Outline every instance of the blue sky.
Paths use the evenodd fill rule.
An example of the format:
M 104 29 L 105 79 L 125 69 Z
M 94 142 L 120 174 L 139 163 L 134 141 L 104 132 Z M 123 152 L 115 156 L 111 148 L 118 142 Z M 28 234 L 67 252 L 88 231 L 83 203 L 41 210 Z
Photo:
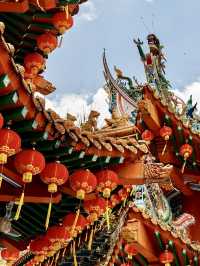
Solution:
M 136 47 L 132 44 L 132 39 L 139 37 L 146 42 L 146 37 L 148 33 L 153 32 L 160 38 L 161 43 L 165 46 L 164 51 L 168 60 L 166 70 L 168 79 L 170 80 L 174 88 L 183 92 L 190 88 L 196 84 L 194 91 L 200 88 L 198 81 L 200 76 L 199 51 L 200 38 L 199 29 L 200 0 L 88 0 L 88 3 L 82 5 L 79 13 L 75 18 L 75 26 L 68 32 L 64 36 L 62 47 L 57 49 L 49 58 L 45 76 L 56 85 L 57 91 L 49 98 L 60 105 L 60 97 L 75 96 L 85 99 L 87 103 L 92 101 L 99 88 L 103 86 L 104 80 L 102 72 L 103 68 L 101 58 L 104 47 L 107 52 L 107 56 L 111 69 L 115 64 L 122 69 L 127 75 L 131 76 L 135 75 L 139 81 L 144 81 L 144 75 L 143 67 L 138 55 Z

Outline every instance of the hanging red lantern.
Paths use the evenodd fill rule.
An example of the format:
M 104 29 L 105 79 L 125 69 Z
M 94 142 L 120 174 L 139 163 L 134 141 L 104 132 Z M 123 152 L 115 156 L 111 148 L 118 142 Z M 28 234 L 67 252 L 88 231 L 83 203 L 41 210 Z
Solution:
M 161 263 L 165 265 L 166 266 L 170 266 L 170 265 L 173 261 L 174 260 L 174 256 L 172 252 L 171 252 L 166 249 L 160 256 L 159 258 Z
M 73 19 L 71 15 L 67 12 L 66 12 L 62 11 L 64 12 L 59 12 L 54 14 L 52 18 L 52 22 L 54 26 L 59 32 L 60 34 L 64 34 L 66 30 L 70 29 L 73 25 Z
M 39 152 L 34 149 L 30 149 L 28 150 L 24 150 L 19 153 L 16 155 L 14 163 L 15 163 L 15 167 L 18 172 L 19 173 L 23 175 L 22 178 L 22 182 L 23 180 L 24 184 L 32 182 L 32 176 L 41 173 L 45 166 L 45 159 L 43 155 Z M 24 194 L 25 186 L 24 189 L 21 195 L 15 218 L 15 220 L 18 220 L 23 203 L 24 199 Z
M 40 176 L 42 181 L 46 184 L 48 184 L 48 191 L 49 193 L 53 193 L 57 192 L 57 186 L 61 186 L 62 185 L 68 180 L 68 175 L 69 177 L 68 171 L 64 164 L 62 164 L 58 162 L 50 162 L 52 163 L 47 163 L 43 171 L 42 171 Z
M 45 238 L 49 239 L 50 242 L 59 242 L 63 244 L 64 243 L 70 239 L 70 234 L 66 229 L 64 226 L 53 226 L 49 228 L 45 236 Z
M 0 158 L 1 172 L 3 172 L 3 165 L 7 163 L 7 158 L 13 155 L 14 155 L 20 151 L 21 145 L 21 139 L 19 135 L 15 132 L 7 128 L 5 128 L 0 130 Z M 2 180 L 2 175 L 0 175 L 0 186 L 1 188 Z
M 46 255 L 49 247 L 51 244 L 49 240 L 44 238 L 37 238 L 35 239 L 30 242 L 30 246 L 29 247 L 30 251 L 35 255 Z
M 16 251 L 10 250 L 6 248 L 7 249 L 3 249 L 1 252 L 1 255 L 2 259 L 6 260 L 8 264 L 9 262 L 12 266 L 13 262 L 14 262 L 18 259 L 20 254 L 19 251 Z
M 162 151 L 162 155 L 164 155 L 167 145 L 168 140 L 169 142 L 170 137 L 172 134 L 172 130 L 171 128 L 167 126 L 163 126 L 160 130 L 160 136 L 165 140 L 165 144 L 163 149 Z
M 63 225 L 67 231 L 69 231 L 71 234 L 72 237 L 74 232 L 75 232 L 75 234 L 82 232 L 82 230 L 86 227 L 87 223 L 87 222 L 86 218 L 83 215 L 79 214 L 78 217 L 76 213 L 71 213 L 65 216 L 63 221 Z
M 104 214 L 106 210 L 106 203 L 105 199 L 97 197 L 96 199 L 95 199 L 84 201 L 83 207 L 85 211 L 89 214 L 89 218 L 88 218 L 91 223 L 92 223 L 98 219 L 98 217 Z
M 142 139 L 148 143 L 149 145 L 150 143 L 153 139 L 154 137 L 153 133 L 149 130 L 146 129 L 142 134 Z
M 5 128 L 0 130 L 0 164 L 6 164 L 7 162 L 7 158 L 18 153 L 21 147 L 21 139 L 19 135 L 15 132 L 9 129 Z
M 97 184 L 97 180 L 95 175 L 91 172 L 88 170 L 81 169 L 76 171 L 71 175 L 69 179 L 71 188 L 76 192 L 76 197 L 81 200 L 82 200 L 85 198 L 85 194 L 91 193 L 91 192 L 95 190 Z
M 128 259 L 132 259 L 132 257 L 137 255 L 138 253 L 136 249 L 135 248 L 134 244 L 126 244 L 124 248 L 125 251 L 128 255 Z
M 105 198 L 109 198 L 112 191 L 113 190 L 117 187 L 119 183 L 119 179 L 117 174 L 113 171 L 109 170 L 102 170 L 98 172 L 97 171 L 96 175 L 98 183 L 97 188 L 98 191 L 103 193 L 103 195 Z
M 28 183 L 32 182 L 32 176 L 35 175 L 36 175 L 42 172 L 45 166 L 45 159 L 43 155 L 39 152 L 34 149 L 30 149 L 28 150 L 24 150 L 17 154 L 15 158 L 15 167 L 18 172 L 23 175 L 22 179 L 24 183 Z
M 56 193 L 57 192 L 57 188 L 58 184 L 60 186 L 64 184 L 68 179 L 68 175 L 69 176 L 67 168 L 62 164 L 58 162 L 51 162 L 46 165 L 40 176 L 42 181 L 47 184 L 48 184 L 48 192 L 52 194 L 52 193 Z M 46 229 L 48 228 L 52 205 L 52 195 L 51 196 L 47 214 L 46 221 L 45 225 Z
M 192 154 L 193 150 L 192 146 L 186 143 L 187 144 L 183 144 L 180 148 L 180 151 L 179 152 L 182 157 L 183 157 L 184 161 L 183 165 L 182 166 L 181 172 L 184 173 L 184 171 L 186 164 L 187 160 Z
M 24 61 L 24 68 L 25 66 L 27 72 L 27 70 L 30 71 L 33 75 L 37 75 L 40 71 L 44 69 L 45 64 L 45 60 L 41 54 L 34 52 L 36 53 L 30 53 L 25 56 Z
M 48 54 L 52 52 L 58 45 L 57 37 L 51 33 L 45 33 L 43 34 L 38 36 L 36 42 L 37 40 L 37 45 L 40 50 L 44 52 L 44 54 Z

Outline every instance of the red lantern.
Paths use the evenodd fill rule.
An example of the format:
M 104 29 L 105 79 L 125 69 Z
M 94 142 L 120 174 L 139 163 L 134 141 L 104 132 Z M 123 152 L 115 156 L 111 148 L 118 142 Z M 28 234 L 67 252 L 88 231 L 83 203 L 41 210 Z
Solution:
M 125 251 L 128 255 L 128 259 L 132 259 L 132 257 L 137 255 L 138 252 L 137 251 L 135 248 L 134 244 L 126 244 L 124 249 Z
M 30 251 L 35 255 L 46 255 L 49 247 L 51 244 L 51 243 L 48 239 L 42 238 L 36 238 L 35 240 L 31 241 L 30 246 Z
M 68 171 L 66 167 L 62 164 L 58 162 L 54 162 L 46 164 L 45 168 L 42 172 L 40 176 L 42 181 L 47 184 L 48 184 L 48 192 L 53 193 L 57 192 L 57 186 L 63 185 L 68 179 Z
M 181 171 L 183 174 L 184 172 L 184 171 L 187 159 L 192 155 L 193 150 L 192 146 L 186 143 L 187 144 L 183 144 L 180 148 L 180 152 L 179 150 L 181 156 L 183 157 L 184 161 Z
M 57 187 L 58 185 L 62 185 L 67 181 L 68 177 L 68 171 L 66 167 L 62 164 L 58 162 L 51 162 L 53 163 L 48 163 L 45 167 L 40 176 L 42 181 L 47 184 L 48 184 L 48 192 L 53 193 L 57 192 Z M 49 203 L 45 226 L 47 230 L 47 228 L 48 228 L 52 205 L 52 196 Z
M 16 261 L 19 257 L 20 254 L 19 251 L 15 251 L 7 249 L 3 249 L 1 252 L 1 255 L 2 259 L 6 260 L 8 263 L 12 263 Z
M 72 235 L 73 237 L 73 233 L 78 233 L 82 232 L 82 231 L 85 227 L 87 225 L 87 221 L 83 215 L 78 215 L 74 213 L 71 213 L 65 216 L 63 221 L 63 225 L 67 231 L 69 231 Z
M 153 133 L 149 130 L 145 130 L 142 134 L 142 139 L 145 140 L 149 145 L 150 143 L 153 139 L 154 137 Z
M 70 239 L 70 235 L 69 233 L 64 226 L 54 226 L 49 228 L 45 237 L 45 238 L 49 239 L 50 242 L 58 242 L 56 241 L 63 243 L 68 240 Z
M 165 141 L 166 142 L 164 147 L 162 151 L 162 155 L 164 155 L 167 145 L 167 143 L 169 139 L 172 134 L 172 130 L 171 128 L 167 126 L 163 126 L 160 130 L 160 135 Z
M 43 155 L 39 152 L 33 149 L 28 149 L 30 150 L 24 150 L 17 154 L 15 158 L 15 167 L 18 172 L 23 175 L 22 179 L 25 184 L 28 183 L 32 182 L 32 176 L 41 173 L 45 166 L 45 159 Z M 16 220 L 18 220 L 23 203 L 24 199 L 24 189 L 23 191 L 20 198 L 19 203 L 16 214 L 15 219 Z
M 31 54 L 27 54 L 24 59 L 24 67 L 28 70 L 34 75 L 35 75 L 39 74 L 37 73 L 44 69 L 45 64 L 45 60 L 41 54 L 37 53 L 29 53 Z
M 99 192 L 103 192 L 103 196 L 106 198 L 109 198 L 112 190 L 113 190 L 117 187 L 119 183 L 119 179 L 117 175 L 114 171 L 108 170 L 102 170 L 97 173 L 96 174 L 97 180 L 98 182 L 97 189 Z
M 23 179 L 22 177 L 24 183 L 28 183 L 32 182 L 32 176 L 41 173 L 45 166 L 45 159 L 43 155 L 39 152 L 33 149 L 28 149 L 30 150 L 24 150 L 17 154 L 15 160 L 15 167 L 18 172 L 23 175 Z
M 7 162 L 7 158 L 11 156 L 16 154 L 20 150 L 21 146 L 21 139 L 19 135 L 15 132 L 9 129 L 5 128 L 0 130 L 0 164 L 6 164 Z
M 15 132 L 9 129 L 5 128 L 0 130 L 0 157 L 1 173 L 3 170 L 3 165 L 7 163 L 7 161 L 8 157 L 9 157 L 16 154 L 20 150 L 21 146 L 21 139 L 19 135 Z M 2 175 L 0 175 L 0 186 L 1 188 L 2 180 Z M 1 115 L 0 117 L 0 122 L 2 126 L 3 121 Z
M 57 14 L 56 12 L 52 18 L 52 22 L 54 26 L 59 32 L 60 34 L 64 34 L 66 30 L 70 29 L 73 25 L 73 19 L 71 15 L 67 12 L 58 12 Z
M 165 250 L 160 256 L 159 258 L 161 263 L 164 264 L 166 265 L 164 266 L 170 266 L 170 263 L 172 263 L 174 259 L 173 253 L 168 251 L 169 250 Z
M 105 213 L 106 209 L 106 202 L 103 198 L 99 198 L 98 196 L 98 198 L 90 200 L 84 201 L 83 207 L 85 210 L 89 215 L 89 221 L 92 223 L 98 219 L 98 217 Z
M 97 181 L 96 176 L 89 171 L 90 170 L 86 170 L 80 169 L 82 170 L 75 171 L 70 177 L 69 182 L 70 180 L 70 185 L 73 190 L 76 191 L 76 196 L 77 198 L 82 200 L 85 198 L 85 194 L 91 193 L 96 187 L 97 183 Z
M 37 39 L 37 45 L 40 50 L 44 52 L 44 54 L 48 54 L 52 52 L 58 45 L 57 37 L 54 35 L 50 33 L 45 33 L 43 34 L 38 36 Z
M 4 119 L 1 113 L 0 114 L 0 129 L 3 127 L 4 123 Z

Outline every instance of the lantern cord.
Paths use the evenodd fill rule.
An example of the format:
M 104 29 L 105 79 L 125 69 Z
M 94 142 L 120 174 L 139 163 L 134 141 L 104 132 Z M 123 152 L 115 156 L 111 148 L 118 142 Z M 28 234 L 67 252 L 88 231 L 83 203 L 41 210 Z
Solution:
M 61 48 L 63 40 L 63 36 L 62 35 L 59 41 L 58 48 Z
M 188 159 L 184 159 L 184 162 L 182 166 L 181 172 L 183 175 L 184 172 L 187 160 Z
M 59 258 L 60 254 L 60 250 L 59 250 L 56 255 L 55 260 L 55 265 L 57 265 L 57 262 Z
M 107 227 L 109 231 L 110 229 L 110 224 L 109 213 L 108 200 L 107 198 L 107 202 L 106 213 L 106 217 Z
M 73 224 L 72 227 L 71 235 L 73 236 L 74 231 L 76 227 L 79 216 L 80 212 L 80 208 L 79 208 L 76 213 L 76 216 Z
M 92 247 L 93 238 L 94 232 L 94 228 L 92 225 L 92 230 L 91 230 L 88 244 L 88 250 L 91 251 Z
M 16 213 L 14 219 L 15 220 L 17 221 L 19 218 L 20 214 L 24 201 L 25 188 L 25 184 L 24 183 L 24 187 L 20 198 L 19 201 Z
M 163 156 L 166 150 L 167 146 L 167 139 L 166 141 L 162 151 L 162 156 Z
M 85 240 L 86 243 L 88 239 L 88 229 L 86 229 Z
M 74 266 L 78 266 L 78 264 L 76 254 L 76 244 L 74 240 L 73 241 L 73 256 L 74 262 Z
M 62 256 L 64 258 L 66 251 L 67 248 L 66 247 L 63 249 Z
M 47 213 L 45 225 L 45 229 L 47 230 L 49 225 L 50 215 L 51 217 L 52 202 L 52 193 L 50 199 L 50 200 Z
M 78 242 L 78 247 L 80 247 L 81 239 L 81 237 L 79 235 Z

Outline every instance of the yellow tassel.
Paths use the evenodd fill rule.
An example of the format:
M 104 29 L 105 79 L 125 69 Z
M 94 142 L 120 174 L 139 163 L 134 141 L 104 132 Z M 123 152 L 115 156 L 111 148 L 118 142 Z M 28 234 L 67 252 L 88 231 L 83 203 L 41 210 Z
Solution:
M 47 231 L 49 224 L 50 216 L 51 216 L 52 202 L 52 194 L 51 196 L 48 208 L 47 216 L 46 217 L 45 228 Z
M 76 254 L 76 245 L 74 240 L 73 243 L 73 256 L 74 262 L 74 266 L 78 266 L 78 264 Z
M 0 173 L 0 189 L 2 184 L 3 178 L 1 174 Z
M 79 237 L 78 240 L 78 247 L 80 247 L 81 239 L 81 237 Z
M 90 251 L 92 248 L 93 236 L 94 232 L 94 228 L 92 226 L 92 230 L 91 230 L 88 244 L 88 250 Z
M 80 209 L 78 209 L 76 213 L 76 215 L 72 228 L 71 235 L 73 236 L 74 231 L 76 227 L 77 222 L 79 217 L 80 211 Z
M 23 191 L 20 198 L 17 210 L 15 215 L 14 220 L 18 220 L 20 215 L 21 209 L 23 205 L 24 201 L 24 191 Z
M 162 156 L 163 156 L 166 150 L 167 146 L 167 141 L 166 141 L 162 151 Z
M 183 164 L 182 167 L 181 172 L 183 175 L 184 172 L 187 160 L 188 159 L 185 159 Z
M 106 212 L 106 217 L 107 227 L 109 231 L 110 229 L 110 224 L 109 213 L 109 209 L 107 205 Z
M 55 265 L 57 265 L 57 262 L 59 258 L 60 254 L 60 250 L 59 250 L 56 255 L 55 260 Z
M 63 251 L 62 256 L 64 258 L 66 251 L 66 246 Z
M 85 238 L 85 242 L 87 242 L 88 236 L 88 229 L 86 232 Z

